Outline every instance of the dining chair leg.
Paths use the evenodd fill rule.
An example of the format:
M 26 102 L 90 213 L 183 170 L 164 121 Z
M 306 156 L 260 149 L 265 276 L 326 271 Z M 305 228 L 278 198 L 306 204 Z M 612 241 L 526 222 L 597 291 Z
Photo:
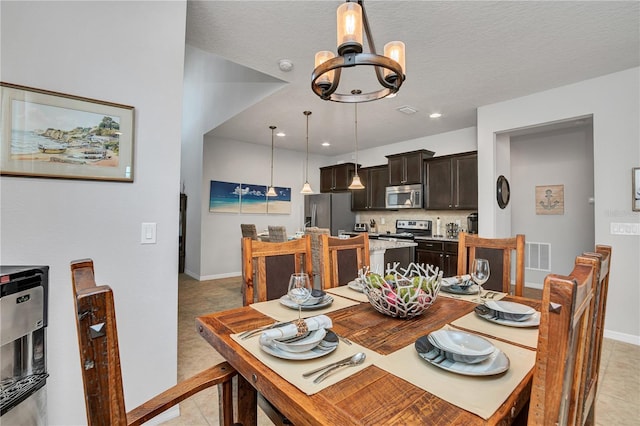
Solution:
M 238 375 L 238 422 L 244 426 L 253 426 L 257 425 L 257 391 L 242 375 Z
M 218 384 L 219 408 L 219 424 L 225 426 L 230 426 L 234 425 L 233 402 L 233 381 L 229 380 L 222 383 Z

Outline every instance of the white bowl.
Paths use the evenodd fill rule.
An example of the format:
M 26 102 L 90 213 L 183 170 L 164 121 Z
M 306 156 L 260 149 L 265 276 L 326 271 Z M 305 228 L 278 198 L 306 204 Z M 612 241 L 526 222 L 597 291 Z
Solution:
M 518 303 L 506 301 L 485 300 L 485 306 L 492 310 L 497 318 L 514 321 L 524 321 L 531 317 L 536 311 L 532 307 Z
M 309 351 L 318 345 L 326 335 L 326 331 L 323 327 L 319 329 L 311 332 L 308 336 L 303 339 L 288 343 L 285 341 L 273 340 L 273 346 L 281 350 L 288 352 L 292 352 L 296 353 Z
M 438 330 L 428 334 L 428 339 L 433 345 L 442 350 L 447 358 L 459 362 L 469 363 L 469 364 L 482 362 L 494 352 L 495 348 L 493 344 L 487 340 L 479 336 L 473 334 L 460 331 L 446 330 Z

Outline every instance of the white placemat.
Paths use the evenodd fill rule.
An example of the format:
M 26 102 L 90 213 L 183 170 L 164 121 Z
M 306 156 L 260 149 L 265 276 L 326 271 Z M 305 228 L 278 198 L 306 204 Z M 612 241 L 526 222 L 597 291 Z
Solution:
M 340 341 L 336 350 L 322 357 L 309 360 L 289 360 L 278 358 L 266 353 L 260 348 L 258 335 L 244 340 L 239 339 L 236 334 L 231 334 L 232 338 L 264 364 L 286 380 L 307 394 L 311 395 L 342 380 L 374 363 L 382 355 L 354 343 L 347 345 Z M 363 352 L 367 355 L 364 364 L 352 367 L 343 367 L 337 370 L 317 385 L 312 382 L 320 373 L 314 375 L 309 378 L 303 378 L 302 374 L 306 372 L 351 356 L 358 352 Z
M 278 299 L 251 304 L 250 307 L 278 321 L 290 321 L 298 318 L 298 310 L 289 308 L 282 305 Z M 305 318 L 335 311 L 341 309 L 359 304 L 359 302 L 334 295 L 332 295 L 334 300 L 332 304 L 324 308 L 315 310 L 302 311 L 302 317 Z
M 451 325 L 457 328 L 478 332 L 525 346 L 534 350 L 537 348 L 538 334 L 538 327 L 532 328 L 520 328 L 507 326 L 491 322 L 479 317 L 475 312 L 471 312 L 452 322 Z
M 327 289 L 325 291 L 333 295 L 337 295 L 346 298 L 360 302 L 364 302 L 368 303 L 369 302 L 367 297 L 364 293 L 356 291 L 346 285 Z
M 535 364 L 536 352 L 493 339 L 488 339 L 506 354 L 510 362 L 510 366 L 508 371 L 500 375 L 479 377 L 462 375 L 449 372 L 427 362 L 420 357 L 412 344 L 384 357 L 379 358 L 374 364 L 396 376 L 465 410 L 473 413 L 485 419 L 489 419 L 509 396 Z

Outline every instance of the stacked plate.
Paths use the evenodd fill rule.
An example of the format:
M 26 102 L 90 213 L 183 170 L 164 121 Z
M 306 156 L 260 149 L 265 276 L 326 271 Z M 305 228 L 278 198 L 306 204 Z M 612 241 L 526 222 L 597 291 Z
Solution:
M 260 347 L 263 351 L 279 358 L 294 360 L 304 360 L 318 358 L 326 355 L 332 352 L 337 348 L 339 341 L 337 336 L 333 331 L 321 328 L 299 336 L 273 340 L 268 345 L 260 343 Z
M 441 329 L 420 338 L 415 342 L 415 348 L 420 356 L 429 363 L 445 370 L 464 375 L 480 376 L 500 374 L 509 369 L 509 360 L 503 352 L 486 339 L 470 333 L 459 331 Z
M 463 276 L 458 276 L 443 278 L 441 284 L 441 290 L 448 293 L 465 295 L 476 294 L 478 293 L 478 288 L 472 280 L 470 275 L 461 275 Z
M 505 301 L 485 300 L 484 305 L 479 305 L 475 310 L 476 314 L 489 321 L 504 325 L 516 327 L 534 327 L 539 325 L 540 319 L 540 313 L 529 306 L 514 302 Z
M 307 311 L 321 309 L 331 305 L 334 299 L 324 291 L 316 289 L 312 291 L 311 297 L 300 306 L 300 310 Z M 298 310 L 299 306 L 297 303 L 291 300 L 289 296 L 285 294 L 280 299 L 280 303 L 285 306 L 292 309 Z
M 347 285 L 349 288 L 355 291 L 362 293 L 364 292 L 364 283 L 362 279 L 358 277 L 354 280 L 349 282 Z

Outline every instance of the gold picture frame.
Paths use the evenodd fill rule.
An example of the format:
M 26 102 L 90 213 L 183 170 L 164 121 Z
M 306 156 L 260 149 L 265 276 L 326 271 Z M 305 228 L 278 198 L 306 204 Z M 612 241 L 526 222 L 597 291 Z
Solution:
M 134 107 L 2 82 L 0 86 L 1 113 L 0 118 L 1 139 L 0 144 L 0 174 L 4 176 L 39 177 L 49 178 L 133 182 L 134 176 Z

